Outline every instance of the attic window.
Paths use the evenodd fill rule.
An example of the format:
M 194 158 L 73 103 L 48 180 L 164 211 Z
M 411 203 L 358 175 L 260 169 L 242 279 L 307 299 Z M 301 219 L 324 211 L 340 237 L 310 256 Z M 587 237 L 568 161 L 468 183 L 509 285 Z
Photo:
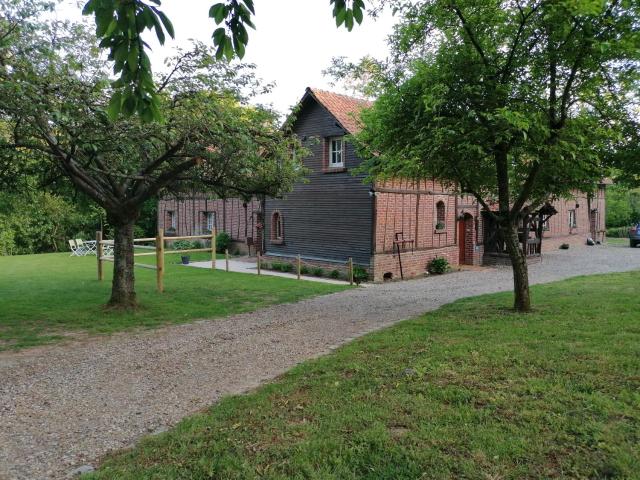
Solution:
M 333 137 L 329 139 L 329 168 L 344 168 L 344 142 L 343 137 Z

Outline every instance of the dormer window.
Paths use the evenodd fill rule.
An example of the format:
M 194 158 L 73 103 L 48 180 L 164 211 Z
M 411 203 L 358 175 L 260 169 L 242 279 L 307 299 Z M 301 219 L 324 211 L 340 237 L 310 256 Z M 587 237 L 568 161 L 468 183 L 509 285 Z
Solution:
M 344 168 L 344 141 L 343 137 L 333 137 L 329 139 L 329 168 Z

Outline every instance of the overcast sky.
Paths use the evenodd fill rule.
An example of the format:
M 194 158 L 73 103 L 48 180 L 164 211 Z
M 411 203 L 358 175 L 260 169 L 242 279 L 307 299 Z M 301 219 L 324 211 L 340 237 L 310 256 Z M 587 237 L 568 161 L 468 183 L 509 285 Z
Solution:
M 250 36 L 245 61 L 257 64 L 258 76 L 268 82 L 275 81 L 277 85 L 270 95 L 259 99 L 263 103 L 270 103 L 282 113 L 286 113 L 302 96 L 307 85 L 341 92 L 341 88 L 329 86 L 331 79 L 323 76 L 321 71 L 328 67 L 333 56 L 345 56 L 354 61 L 366 55 L 384 59 L 387 55 L 386 38 L 391 32 L 394 21 L 389 11 L 385 12 L 376 20 L 366 16 L 362 25 L 354 27 L 352 32 L 336 28 L 328 0 L 256 0 L 255 30 L 249 30 Z M 176 32 L 176 40 L 168 39 L 164 46 L 160 46 L 155 42 L 149 41 L 153 46 L 151 57 L 154 70 L 160 71 L 164 58 L 170 55 L 174 46 L 189 46 L 189 38 L 212 43 L 211 34 L 216 27 L 214 21 L 208 17 L 209 7 L 218 0 L 163 0 L 162 8 L 172 21 Z M 80 19 L 80 10 L 75 0 L 64 0 L 56 13 L 57 18 Z M 154 36 L 147 33 L 147 39 L 152 40 Z

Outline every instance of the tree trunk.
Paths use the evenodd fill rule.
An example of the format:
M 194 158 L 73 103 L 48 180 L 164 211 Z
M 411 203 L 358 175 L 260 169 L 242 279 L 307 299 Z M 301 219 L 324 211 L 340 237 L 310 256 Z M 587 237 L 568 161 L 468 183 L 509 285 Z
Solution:
M 526 255 L 519 243 L 517 226 L 509 222 L 509 224 L 501 229 L 504 237 L 506 247 L 512 264 L 514 284 L 514 310 L 521 312 L 527 312 L 531 310 L 528 270 Z
M 134 309 L 137 305 L 135 289 L 134 266 L 134 229 L 135 219 L 126 223 L 114 225 L 114 266 L 111 297 L 108 303 L 109 307 L 121 309 Z

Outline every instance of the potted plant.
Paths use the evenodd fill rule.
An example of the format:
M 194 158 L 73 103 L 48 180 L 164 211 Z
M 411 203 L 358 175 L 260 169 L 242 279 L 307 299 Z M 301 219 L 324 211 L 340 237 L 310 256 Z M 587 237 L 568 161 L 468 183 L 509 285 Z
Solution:
M 445 229 L 445 224 L 442 222 L 438 222 L 435 227 L 437 232 Z

